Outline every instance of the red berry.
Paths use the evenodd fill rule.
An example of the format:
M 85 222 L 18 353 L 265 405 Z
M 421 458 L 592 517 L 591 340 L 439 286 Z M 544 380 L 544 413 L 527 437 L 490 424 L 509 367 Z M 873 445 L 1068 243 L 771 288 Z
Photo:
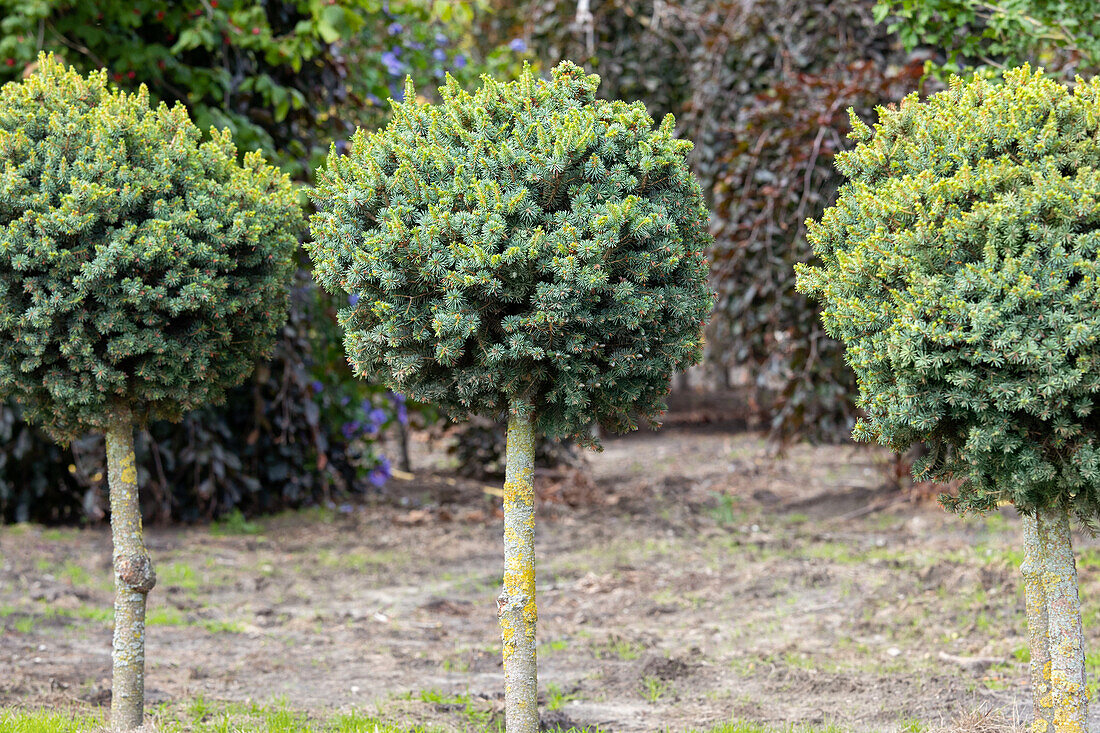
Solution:
M 218 7 L 218 1 L 216 0 L 210 0 L 210 5 L 213 9 Z
M 259 27 L 253 27 L 252 30 L 253 35 L 258 35 L 262 32 L 261 31 Z
M 156 20 L 160 21 L 164 19 L 165 15 L 165 11 L 161 10 L 156 12 Z
M 136 75 L 134 71 L 133 72 L 132 70 L 127 73 L 127 77 L 130 79 L 134 79 Z
M 11 67 L 15 65 L 15 62 L 14 58 L 7 58 L 5 62 L 7 66 Z

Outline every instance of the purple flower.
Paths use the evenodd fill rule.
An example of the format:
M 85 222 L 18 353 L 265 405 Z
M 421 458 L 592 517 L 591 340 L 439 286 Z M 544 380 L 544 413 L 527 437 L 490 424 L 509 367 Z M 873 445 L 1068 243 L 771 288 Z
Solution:
M 398 22 L 392 22 L 388 27 L 388 33 L 391 35 L 396 35 L 400 34 L 403 30 L 403 25 Z
M 389 460 L 383 456 L 380 458 L 379 463 L 375 468 L 371 470 L 368 477 L 372 484 L 377 487 L 381 487 L 391 475 L 391 466 Z
M 388 73 L 392 76 L 400 76 L 404 69 L 404 65 L 391 50 L 381 54 L 381 61 L 386 66 Z
M 420 42 L 409 42 L 408 47 L 414 50 L 424 50 L 424 44 Z
M 311 383 L 311 387 L 314 393 L 317 394 L 321 393 L 323 390 L 323 383 L 319 380 L 315 380 Z
M 381 408 L 373 408 L 368 415 L 368 419 L 376 426 L 380 426 L 388 420 L 388 416 L 385 410 Z
M 350 504 L 341 504 L 337 509 L 337 511 L 343 514 L 350 514 L 354 511 L 354 507 Z
M 462 54 L 458 54 L 453 58 L 453 63 L 456 68 L 463 68 L 467 65 L 467 61 L 466 57 Z
M 449 40 L 447 36 L 441 33 L 437 33 L 435 36 L 435 43 L 439 46 L 445 46 L 449 44 Z
M 403 87 L 395 83 L 391 83 L 390 86 L 391 98 L 395 101 L 400 102 L 404 100 L 404 91 Z
M 438 62 L 442 62 L 446 60 L 447 55 L 445 51 L 441 48 L 437 48 L 432 52 L 432 56 L 434 60 Z
M 396 404 L 398 404 L 406 402 L 406 397 L 400 393 L 395 393 L 390 390 L 387 394 L 388 399 L 389 399 Z
M 391 47 L 391 52 L 395 58 L 400 58 L 403 50 L 403 46 L 396 44 Z
M 381 99 L 372 93 L 367 95 L 367 98 L 370 103 L 375 106 L 380 106 L 382 103 Z
M 342 396 L 340 402 L 341 406 L 346 406 L 350 403 L 350 399 L 347 395 L 343 395 L 345 396 Z
M 517 38 L 512 40 L 509 44 L 509 48 L 514 51 L 518 53 L 524 53 L 527 49 L 527 45 L 524 39 L 520 38 Z
M 345 439 L 350 441 L 362 428 L 362 424 L 358 421 L 345 422 L 341 428 L 341 432 Z
M 359 302 L 360 296 L 353 293 L 348 296 L 348 301 L 349 305 L 354 306 Z

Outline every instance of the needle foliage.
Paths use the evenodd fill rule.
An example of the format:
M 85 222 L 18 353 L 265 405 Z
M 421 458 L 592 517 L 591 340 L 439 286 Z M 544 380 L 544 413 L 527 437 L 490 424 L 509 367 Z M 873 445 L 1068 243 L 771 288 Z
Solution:
M 110 88 L 104 71 L 84 76 L 43 55 L 36 74 L 0 88 L 0 393 L 14 397 L 24 408 L 26 417 L 65 443 L 89 430 L 104 431 L 114 405 L 128 405 L 139 421 L 160 418 L 176 419 L 197 406 L 223 399 L 225 389 L 242 381 L 273 344 L 276 329 L 285 321 L 288 289 L 302 216 L 289 180 L 258 153 L 246 154 L 241 166 L 228 131 L 213 131 L 205 143 L 182 105 L 151 107 L 145 88 L 132 95 Z
M 859 383 L 864 418 L 856 424 L 855 438 L 876 441 L 900 451 L 921 440 L 932 450 L 914 469 L 916 476 L 941 481 L 964 479 L 957 496 L 945 498 L 950 509 L 986 511 L 1007 500 L 1028 513 L 1047 507 L 1065 507 L 1092 525 L 1100 507 L 1100 278 L 1100 79 L 1080 80 L 1072 90 L 1025 66 L 994 80 L 952 81 L 949 89 L 921 103 L 913 95 L 895 109 L 881 109 L 874 129 L 854 120 L 855 149 L 838 156 L 838 168 L 848 179 L 835 206 L 809 225 L 809 238 L 824 265 L 799 267 L 799 288 L 823 301 L 822 319 L 829 333 L 844 342 Z
M 684 160 L 692 143 L 674 138 L 671 115 L 657 127 L 641 103 L 597 100 L 598 78 L 565 61 L 544 81 L 526 70 L 518 81 L 504 84 L 488 77 L 473 95 L 448 78 L 438 106 L 419 102 L 410 83 L 389 124 L 378 132 L 357 131 L 346 157 L 333 151 L 314 191 L 313 243 L 308 245 L 318 280 L 329 290 L 349 292 L 356 303 L 339 314 L 353 370 L 421 401 L 438 404 L 455 419 L 474 413 L 502 415 L 513 398 L 534 406 L 537 431 L 548 436 L 588 440 L 593 422 L 621 432 L 662 412 L 671 374 L 698 361 L 701 355 L 701 328 L 713 301 L 707 282 L 708 215 L 699 187 Z

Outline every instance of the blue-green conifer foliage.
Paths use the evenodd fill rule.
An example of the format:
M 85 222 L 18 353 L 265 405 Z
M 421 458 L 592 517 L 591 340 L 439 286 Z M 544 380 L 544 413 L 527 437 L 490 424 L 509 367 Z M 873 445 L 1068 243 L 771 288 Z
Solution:
M 242 381 L 273 343 L 276 328 L 284 321 L 294 252 L 304 221 L 289 179 L 255 153 L 245 154 L 242 166 L 228 131 L 213 131 L 205 143 L 182 105 L 151 107 L 145 89 L 131 95 L 109 88 L 104 71 L 84 76 L 43 55 L 33 76 L 0 87 L 0 393 L 13 396 L 25 407 L 26 417 L 63 442 L 89 430 L 104 430 L 113 407 L 125 404 L 139 419 L 174 418 L 199 405 L 220 400 L 226 388 Z
M 1100 177 L 1100 80 L 1079 80 L 1072 90 L 1025 66 L 1005 73 L 1000 80 L 951 81 L 950 88 L 921 103 L 914 94 L 893 109 L 881 109 L 874 129 L 854 120 L 855 149 L 837 157 L 839 169 L 848 179 L 835 206 L 810 225 L 809 238 L 823 265 L 799 269 L 799 288 L 823 301 L 822 319 L 829 333 L 843 341 L 860 386 L 860 405 L 866 414 L 854 430 L 856 439 L 876 440 L 900 452 L 923 440 L 932 450 L 914 469 L 917 476 L 941 481 L 964 479 L 957 497 L 944 497 L 949 509 L 985 511 L 1005 500 L 1030 513 L 1040 508 L 1065 507 L 1090 524 L 1100 508 Z
M 697 183 L 684 161 L 692 143 L 674 138 L 671 115 L 656 127 L 642 103 L 597 100 L 598 78 L 565 61 L 544 81 L 526 69 L 518 81 L 504 84 L 483 76 L 483 85 L 471 95 L 448 78 L 438 105 L 420 103 L 409 84 L 391 122 L 379 132 L 356 131 L 346 157 L 333 150 L 314 190 L 313 244 L 307 244 L 318 280 L 329 290 L 348 292 L 355 304 L 340 313 L 349 360 L 356 372 L 420 400 L 438 404 L 455 418 L 475 413 L 502 414 L 512 398 L 533 406 L 536 427 L 548 436 L 586 439 L 593 422 L 618 432 L 636 427 L 636 418 L 652 419 L 663 410 L 671 373 L 697 362 L 701 355 L 701 327 L 714 301 L 707 284 L 708 214 Z

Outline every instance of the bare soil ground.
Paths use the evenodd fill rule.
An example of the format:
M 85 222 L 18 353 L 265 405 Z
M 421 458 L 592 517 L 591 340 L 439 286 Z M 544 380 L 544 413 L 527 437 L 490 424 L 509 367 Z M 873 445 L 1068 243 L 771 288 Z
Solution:
M 937 504 L 915 502 L 885 485 L 887 455 L 868 448 L 795 446 L 780 458 L 771 455 L 759 434 L 687 426 L 606 441 L 606 451 L 589 456 L 590 502 L 577 508 L 550 500 L 539 506 L 540 679 L 547 722 L 617 731 L 694 730 L 739 718 L 773 724 L 831 724 L 843 731 L 1011 730 L 1028 716 L 1029 695 L 1017 517 L 1011 508 L 986 519 L 949 517 Z M 495 607 L 502 562 L 497 499 L 478 482 L 451 478 L 442 456 L 420 449 L 415 462 L 425 470 L 368 504 L 205 528 L 151 529 L 147 537 L 161 580 L 150 597 L 147 690 L 150 701 L 172 707 L 196 699 L 235 701 L 284 699 L 289 706 L 319 713 L 361 708 L 395 720 L 436 724 L 452 730 L 475 730 L 500 713 L 502 677 Z M 108 695 L 111 589 L 109 533 L 105 529 L 63 530 L 21 526 L 0 528 L 0 706 L 103 706 Z M 1089 648 L 1100 651 L 1100 542 L 1081 535 L 1077 545 Z

